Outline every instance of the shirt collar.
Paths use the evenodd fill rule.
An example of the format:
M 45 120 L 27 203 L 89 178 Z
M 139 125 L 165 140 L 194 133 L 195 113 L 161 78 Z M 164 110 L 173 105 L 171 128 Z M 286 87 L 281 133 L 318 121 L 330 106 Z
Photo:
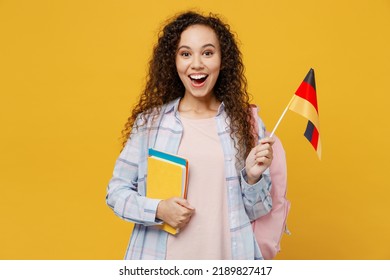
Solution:
M 178 110 L 179 103 L 181 98 L 177 98 L 167 103 L 165 109 L 164 113 L 167 114 L 173 111 L 176 113 Z
M 222 101 L 218 109 L 216 117 L 217 116 L 218 116 L 222 114 L 225 110 L 224 108 L 225 108 L 224 104 Z
M 181 99 L 180 97 L 167 103 L 164 113 L 167 114 L 172 112 L 172 111 L 176 114 L 178 110 L 179 103 Z M 216 117 L 222 114 L 225 110 L 225 107 L 223 102 L 220 103 L 217 113 Z

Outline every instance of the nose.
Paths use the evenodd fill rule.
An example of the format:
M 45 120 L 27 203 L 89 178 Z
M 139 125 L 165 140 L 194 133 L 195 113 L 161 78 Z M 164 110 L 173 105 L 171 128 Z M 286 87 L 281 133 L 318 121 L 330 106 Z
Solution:
M 204 67 L 202 59 L 202 56 L 200 55 L 194 55 L 193 58 L 191 65 L 191 68 L 194 69 L 203 69 Z

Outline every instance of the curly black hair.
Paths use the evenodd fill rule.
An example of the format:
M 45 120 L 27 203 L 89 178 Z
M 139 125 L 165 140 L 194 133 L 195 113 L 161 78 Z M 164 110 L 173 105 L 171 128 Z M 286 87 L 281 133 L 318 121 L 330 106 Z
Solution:
M 223 102 L 225 107 L 226 112 L 230 119 L 231 137 L 234 141 L 238 153 L 237 156 L 242 159 L 246 158 L 252 148 L 257 143 L 251 123 L 252 116 L 250 110 L 249 95 L 247 91 L 247 81 L 244 75 L 244 66 L 242 60 L 242 56 L 237 44 L 234 34 L 230 31 L 230 26 L 222 21 L 218 16 L 212 14 L 205 16 L 195 12 L 185 12 L 168 21 L 168 22 L 160 33 L 157 44 L 154 46 L 152 58 L 149 62 L 149 70 L 145 87 L 122 132 L 123 147 L 131 136 L 132 128 L 138 115 L 142 113 L 145 122 L 149 115 L 164 104 L 184 95 L 185 89 L 176 70 L 175 56 L 182 32 L 190 26 L 197 25 L 203 25 L 211 28 L 215 33 L 220 43 L 221 55 L 221 69 L 213 91 L 218 101 Z

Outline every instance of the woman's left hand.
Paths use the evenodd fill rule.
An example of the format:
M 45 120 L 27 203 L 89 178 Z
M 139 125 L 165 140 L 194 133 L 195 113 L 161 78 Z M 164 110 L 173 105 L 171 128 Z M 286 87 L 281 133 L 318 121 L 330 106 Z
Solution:
M 272 161 L 273 157 L 273 153 L 272 146 L 275 141 L 273 138 L 267 137 L 260 140 L 258 145 L 253 148 L 246 159 L 246 167 L 247 179 L 249 184 L 255 184 L 260 178 L 263 173 L 270 165 Z

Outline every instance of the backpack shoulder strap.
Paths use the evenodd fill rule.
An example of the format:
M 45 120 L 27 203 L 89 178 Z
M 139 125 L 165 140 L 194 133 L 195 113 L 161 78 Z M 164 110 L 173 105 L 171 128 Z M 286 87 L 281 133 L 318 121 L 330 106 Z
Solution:
M 262 253 L 264 259 L 273 259 L 280 250 L 280 243 L 283 233 L 284 232 L 289 233 L 287 229 L 286 222 L 290 207 L 290 202 L 286 199 L 287 183 L 287 173 L 285 151 L 279 138 L 274 135 L 275 142 L 273 146 L 273 160 L 269 169 L 272 183 L 271 194 L 273 206 L 271 212 L 252 222 L 253 231 Z M 254 130 L 258 136 L 258 126 L 256 122 L 257 118 L 257 109 L 254 105 L 252 108 L 252 115 Z M 268 131 L 265 136 L 269 136 Z

